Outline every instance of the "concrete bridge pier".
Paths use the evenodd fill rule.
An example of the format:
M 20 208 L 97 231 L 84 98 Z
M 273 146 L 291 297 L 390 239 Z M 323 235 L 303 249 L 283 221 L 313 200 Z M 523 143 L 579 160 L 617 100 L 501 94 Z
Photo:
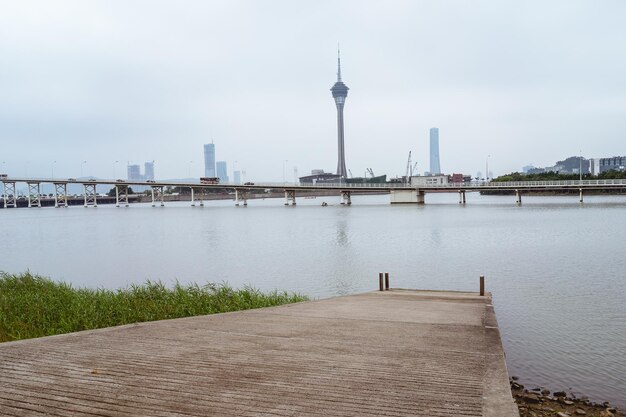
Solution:
M 248 191 L 246 190 L 241 190 L 235 189 L 235 205 L 238 206 L 240 205 L 240 198 L 243 202 L 243 206 L 247 206 L 248 195 Z
M 63 207 L 67 207 L 67 183 L 54 183 L 55 193 L 55 208 Z
M 40 183 L 36 182 L 38 183 L 27 183 L 29 192 L 28 199 L 28 207 L 41 207 L 40 196 Z
M 93 207 L 97 207 L 97 200 L 96 185 L 94 184 L 83 184 L 84 190 L 84 207 L 93 206 Z
M 349 191 L 341 191 L 342 201 L 340 204 L 345 205 L 351 205 L 351 192 Z
M 3 182 L 4 190 L 4 208 L 12 207 L 17 208 L 17 198 L 16 191 L 15 182 Z
M 291 205 L 295 206 L 296 204 L 296 191 L 294 190 L 285 190 L 285 201 L 284 205 L 287 206 Z
M 521 191 L 516 189 L 515 191 L 516 195 L 516 203 L 519 205 L 523 204 L 522 203 L 522 196 Z
M 195 194 L 196 191 L 195 187 L 190 187 L 191 193 L 191 206 L 195 208 L 196 203 Z M 204 206 L 203 198 L 204 192 L 204 188 L 201 188 L 198 190 L 199 194 L 199 206 L 202 207 Z
M 425 192 L 417 188 L 413 190 L 390 190 L 390 204 L 425 204 Z
M 580 189 L 579 190 L 579 199 L 580 203 L 583 203 L 583 192 L 582 188 Z
M 125 208 L 129 206 L 128 201 L 128 186 L 126 185 L 122 185 L 117 184 L 115 185 L 116 201 L 116 207 L 120 207 L 120 204 L 125 204 Z M 153 206 L 154 208 L 154 187 L 152 190 Z
M 154 206 L 155 208 L 157 199 L 155 198 L 155 194 L 156 196 L 160 202 L 160 206 L 163 207 L 164 205 L 164 193 L 163 186 L 151 186 L 152 206 L 153 208 Z M 127 193 L 126 196 L 126 207 L 129 207 L 128 206 Z M 126 193 L 127 191 L 127 186 L 126 188 Z
M 459 204 L 466 204 L 466 198 L 465 191 L 463 190 L 459 190 Z

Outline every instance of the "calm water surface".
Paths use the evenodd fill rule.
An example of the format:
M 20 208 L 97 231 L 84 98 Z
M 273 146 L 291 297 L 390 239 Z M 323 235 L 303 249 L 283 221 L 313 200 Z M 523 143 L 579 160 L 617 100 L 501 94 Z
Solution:
M 235 208 L 231 201 L 211 202 L 204 208 L 191 208 L 188 203 L 169 203 L 165 209 L 136 204 L 127 209 L 108 206 L 87 209 L 80 207 L 0 210 L 0 270 L 11 272 L 31 271 L 80 286 L 115 288 L 152 280 L 206 283 L 226 281 L 236 287 L 249 284 L 262 289 L 286 289 L 319 298 L 376 289 L 378 271 L 391 272 L 392 286 L 430 289 L 477 290 L 479 275 L 486 275 L 487 289 L 492 291 L 511 375 L 518 375 L 523 383 L 555 389 L 567 389 L 626 408 L 626 197 L 587 197 L 583 205 L 578 204 L 577 197 L 525 197 L 523 206 L 517 208 L 512 197 L 483 197 L 469 193 L 467 206 L 459 206 L 455 195 L 428 195 L 425 206 L 389 206 L 387 196 L 353 197 L 353 207 L 339 206 L 339 198 L 300 199 L 297 207 L 282 207 L 282 200 L 250 201 L 250 206 Z

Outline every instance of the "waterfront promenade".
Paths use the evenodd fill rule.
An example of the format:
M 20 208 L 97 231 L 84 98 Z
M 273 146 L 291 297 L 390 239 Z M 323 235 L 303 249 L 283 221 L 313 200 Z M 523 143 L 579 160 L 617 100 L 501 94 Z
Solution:
M 306 415 L 329 416 L 518 416 L 517 410 L 512 400 L 500 337 L 490 295 L 482 297 L 475 293 L 399 290 L 389 290 L 262 309 L 139 324 L 0 344 L 0 414 L 4 416 L 52 415 L 57 416 L 89 415 L 100 416 L 297 416 Z

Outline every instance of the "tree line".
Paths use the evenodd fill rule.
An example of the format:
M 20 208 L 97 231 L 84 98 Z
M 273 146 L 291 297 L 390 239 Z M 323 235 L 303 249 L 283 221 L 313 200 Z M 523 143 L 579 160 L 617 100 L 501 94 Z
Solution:
M 497 182 L 503 182 L 536 181 L 551 181 L 580 180 L 580 174 L 560 173 L 557 171 L 547 171 L 549 172 L 535 173 L 526 173 L 514 172 L 494 178 L 492 181 Z M 595 175 L 588 173 L 582 175 L 582 180 L 624 179 L 626 179 L 626 171 L 611 170 Z

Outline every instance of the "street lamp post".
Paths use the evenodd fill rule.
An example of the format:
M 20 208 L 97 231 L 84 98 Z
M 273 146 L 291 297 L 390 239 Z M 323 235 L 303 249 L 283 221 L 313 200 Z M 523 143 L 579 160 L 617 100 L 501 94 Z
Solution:
M 189 172 L 188 177 L 191 178 L 192 178 L 191 171 L 192 173 L 192 167 L 193 161 L 189 161 Z
M 283 184 L 286 184 L 286 165 L 288 162 L 288 160 L 284 160 L 283 165 Z
M 489 170 L 488 166 L 490 155 L 487 155 L 486 162 L 486 168 L 485 177 L 486 181 L 489 181 Z
M 580 151 L 579 166 L 579 181 L 582 181 L 582 151 Z
M 114 162 L 114 180 L 117 176 L 117 164 L 120 162 L 117 160 L 115 161 Z
M 82 161 L 81 163 L 80 172 L 80 176 L 83 177 L 83 165 L 87 163 L 87 161 Z

